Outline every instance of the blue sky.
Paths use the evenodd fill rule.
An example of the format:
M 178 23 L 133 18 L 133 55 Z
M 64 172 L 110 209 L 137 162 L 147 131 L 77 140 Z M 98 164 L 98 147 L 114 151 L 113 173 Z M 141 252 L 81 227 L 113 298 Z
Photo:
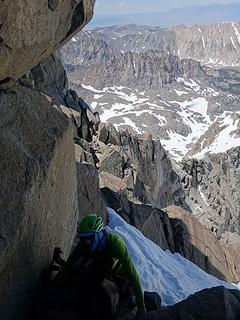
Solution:
M 167 0 L 147 0 L 149 1 L 143 0 L 97 0 L 95 8 L 95 15 L 99 16 L 104 15 L 110 15 L 131 14 L 153 12 L 159 11 L 158 12 L 166 11 L 170 9 L 174 8 L 197 5 L 218 4 L 227 4 L 235 2 L 236 3 L 240 1 L 228 0 L 171 0 L 165 1 Z
M 105 26 L 134 23 L 136 24 L 166 27 L 182 24 L 188 25 L 206 23 L 226 21 L 240 21 L 240 0 L 166 0 L 96 0 L 94 15 L 89 27 Z M 169 11 L 169 10 L 177 8 L 177 10 Z M 217 5 L 228 5 L 223 7 Z

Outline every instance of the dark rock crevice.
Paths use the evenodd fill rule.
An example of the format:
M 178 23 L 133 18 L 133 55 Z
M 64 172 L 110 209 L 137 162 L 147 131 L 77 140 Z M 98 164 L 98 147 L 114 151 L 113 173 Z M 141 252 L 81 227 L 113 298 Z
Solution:
M 57 8 L 59 1 L 60 0 L 48 0 L 48 7 L 53 11 Z

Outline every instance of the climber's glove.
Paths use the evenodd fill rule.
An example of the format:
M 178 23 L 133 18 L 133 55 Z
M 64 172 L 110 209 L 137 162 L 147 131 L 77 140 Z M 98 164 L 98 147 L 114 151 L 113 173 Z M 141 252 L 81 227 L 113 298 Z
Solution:
M 54 250 L 52 263 L 54 263 L 52 264 L 56 263 L 62 267 L 65 263 L 65 261 L 62 257 L 62 253 L 63 255 L 61 248 L 59 247 L 55 247 Z

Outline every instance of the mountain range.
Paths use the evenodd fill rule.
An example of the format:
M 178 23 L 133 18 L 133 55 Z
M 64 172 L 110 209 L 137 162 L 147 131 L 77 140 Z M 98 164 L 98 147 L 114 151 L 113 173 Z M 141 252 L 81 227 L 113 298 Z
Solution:
M 195 25 L 191 27 L 180 26 L 169 29 L 133 25 L 117 26 L 87 30 L 75 37 L 62 50 L 61 55 L 71 84 L 78 94 L 86 100 L 94 110 L 99 112 L 101 120 L 113 123 L 117 128 L 126 129 L 132 132 L 141 133 L 148 130 L 157 138 L 170 153 L 174 159 L 179 160 L 186 155 L 201 158 L 207 152 L 215 153 L 227 150 L 240 144 L 239 128 L 240 93 L 239 84 L 240 78 L 239 65 L 240 43 L 240 24 L 232 22 L 204 25 Z M 221 137 L 228 135 L 226 140 Z

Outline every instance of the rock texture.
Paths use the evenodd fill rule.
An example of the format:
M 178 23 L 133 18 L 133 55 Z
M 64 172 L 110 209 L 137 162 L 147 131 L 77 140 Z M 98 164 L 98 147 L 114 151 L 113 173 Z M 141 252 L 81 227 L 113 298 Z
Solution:
M 239 212 L 240 208 L 239 197 L 239 170 L 240 158 L 239 149 L 238 147 L 223 153 L 206 155 L 201 161 L 186 159 L 182 161 L 181 166 L 182 171 L 179 173 L 183 182 L 183 188 L 185 189 L 188 196 L 188 202 L 194 214 L 197 215 L 200 221 L 205 224 L 216 234 L 218 238 L 231 243 L 239 242 Z
M 99 160 L 98 164 L 100 172 L 106 172 L 117 177 L 125 182 L 127 186 L 127 192 L 132 194 L 132 197 L 144 203 L 150 204 L 154 207 L 161 208 L 172 203 L 185 206 L 184 195 L 180 187 L 178 177 L 172 168 L 171 163 L 164 149 L 158 141 L 153 140 L 151 135 L 147 133 L 138 136 L 129 134 L 127 131 L 119 134 L 113 126 L 101 124 L 99 128 L 97 139 L 94 143 L 96 151 L 96 155 Z M 105 143 L 109 143 L 107 149 Z
M 72 120 L 76 128 L 76 135 L 85 140 L 91 141 L 93 133 L 95 132 L 100 121 L 97 112 L 93 113 L 89 106 L 85 102 L 83 99 L 79 98 L 76 92 L 69 87 L 67 76 L 62 64 L 58 52 L 45 59 L 20 79 L 21 83 L 44 94 L 53 105 L 58 107 L 68 118 Z
M 90 84 L 94 77 L 96 81 L 94 83 L 95 88 L 101 89 L 105 87 L 111 86 L 115 83 L 121 86 L 133 87 L 134 85 L 138 87 L 140 91 L 161 89 L 165 85 L 173 82 L 175 76 L 181 74 L 180 70 L 181 66 L 177 57 L 172 55 L 168 55 L 159 51 L 151 50 L 143 53 L 131 52 L 122 53 L 119 57 L 113 56 L 111 59 L 107 60 L 100 64 L 95 62 L 95 64 L 82 64 L 74 67 L 69 74 L 71 82 L 75 82 L 80 78 L 82 83 Z
M 77 96 L 76 92 L 69 88 L 67 76 L 57 52 L 45 59 L 28 73 L 20 79 L 25 85 L 29 84 L 35 90 L 39 91 L 47 97 L 51 101 L 52 105 L 71 121 L 75 129 L 74 135 L 76 164 L 77 170 L 78 201 L 79 209 L 79 219 L 86 214 L 95 213 L 100 214 L 106 221 L 106 212 L 104 204 L 100 196 L 99 189 L 98 173 L 95 167 L 96 158 L 94 150 L 91 143 L 92 136 L 97 128 L 99 121 L 96 116 L 82 99 Z
M 106 186 L 101 188 L 101 191 L 104 199 L 107 206 L 112 208 L 120 215 L 130 224 L 134 226 L 144 234 L 148 238 L 165 250 L 167 249 L 173 252 L 175 248 L 173 232 L 170 221 L 166 213 L 159 209 L 154 208 L 150 205 L 146 205 L 140 202 L 133 201 L 129 200 L 127 196 L 123 194 L 115 192 Z
M 49 0 L 48 1 L 30 0 L 24 1 L 18 0 L 12 1 L 2 1 L 0 11 L 0 80 L 7 78 L 17 79 L 18 78 L 56 50 L 58 48 L 67 42 L 72 36 L 83 28 L 87 22 L 91 19 L 95 0 L 87 0 L 65 1 L 61 0 L 57 1 Z
M 77 170 L 78 194 L 79 219 L 86 215 L 90 214 L 95 213 L 103 217 L 106 222 L 106 216 L 107 214 L 104 202 L 100 194 L 99 183 L 98 172 L 96 168 L 90 164 L 77 161 L 76 160 Z
M 239 246 L 230 246 L 221 244 L 216 237 L 210 230 L 200 223 L 198 219 L 192 214 L 179 207 L 172 205 L 162 211 L 166 212 L 170 220 L 173 232 L 174 244 L 174 251 L 179 253 L 192 262 L 197 265 L 203 270 L 225 281 L 238 283 L 240 279 L 240 261 L 239 256 L 235 253 L 239 250 Z
M 102 28 L 97 28 L 93 30 L 88 30 L 86 34 L 79 35 L 76 39 L 81 43 L 80 47 L 75 43 L 71 52 L 71 64 L 78 64 L 79 61 L 94 60 L 99 62 L 106 61 L 114 52 L 115 56 L 121 52 L 129 52 L 131 51 L 143 53 L 151 49 L 168 52 L 182 59 L 192 59 L 200 61 L 203 64 L 208 64 L 222 67 L 225 66 L 239 66 L 239 54 L 240 48 L 238 40 L 238 34 L 240 31 L 240 25 L 236 22 L 224 22 L 201 25 L 186 26 L 184 25 L 166 29 L 162 29 L 158 27 L 138 26 L 131 24 L 123 26 L 114 26 Z M 91 55 L 85 50 L 81 50 L 85 43 L 87 47 L 94 46 L 96 49 L 101 47 L 102 50 L 97 50 Z M 64 49 L 63 56 L 69 53 L 69 43 L 68 49 Z M 78 55 L 79 60 L 75 59 Z
M 42 92 L 48 96 L 50 96 L 53 102 L 58 105 L 61 104 L 65 104 L 65 98 L 68 93 L 69 88 L 68 83 L 66 72 L 63 67 L 58 53 L 55 53 L 44 59 L 36 66 L 29 71 L 25 76 L 28 80 L 32 81 L 32 87 L 36 90 Z
M 217 288 L 206 289 L 196 293 L 190 296 L 185 300 L 169 308 L 165 308 L 157 312 L 152 312 L 147 315 L 147 320 L 189 320 L 213 320 L 217 319 L 222 320 L 238 320 L 240 316 L 240 296 L 238 290 L 229 290 L 223 287 L 215 287 Z
M 60 246 L 68 255 L 76 229 L 78 215 L 76 169 L 75 162 L 74 147 L 72 142 L 74 130 L 70 122 L 51 106 L 46 97 L 26 87 L 18 85 L 11 82 L 0 87 L 0 125 L 1 129 L 0 134 L 1 153 L 0 158 L 1 185 L 0 192 L 0 248 L 1 264 L 0 271 L 1 287 L 0 292 L 1 298 L 0 319 L 27 319 L 23 306 L 28 301 L 32 294 L 41 270 L 49 263 L 55 246 Z

